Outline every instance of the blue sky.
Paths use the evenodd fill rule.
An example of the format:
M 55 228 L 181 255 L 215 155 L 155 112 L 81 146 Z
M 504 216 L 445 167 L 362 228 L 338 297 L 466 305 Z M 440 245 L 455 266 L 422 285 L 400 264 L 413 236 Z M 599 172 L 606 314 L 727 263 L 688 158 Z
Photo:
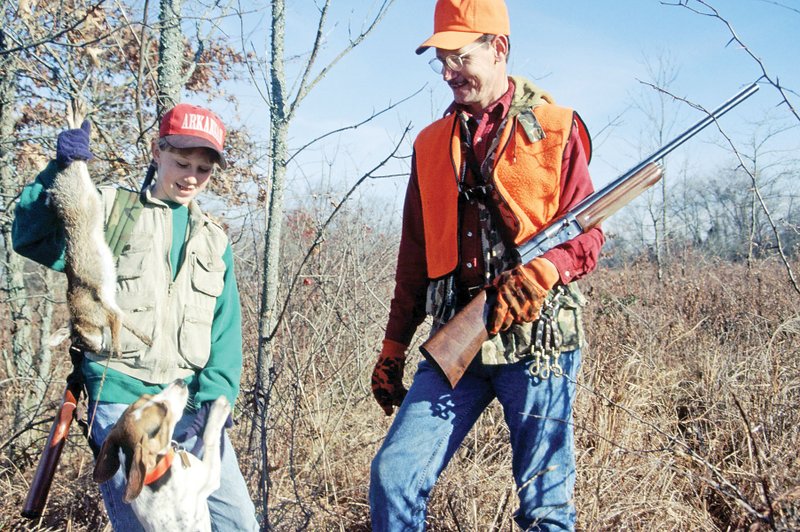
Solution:
M 509 72 L 526 76 L 553 94 L 558 103 L 578 110 L 594 137 L 595 153 L 590 169 L 597 186 L 602 186 L 654 149 L 653 134 L 640 108 L 652 105 L 658 97 L 638 80 L 650 81 L 661 64 L 674 76 L 669 88 L 677 95 L 712 109 L 761 75 L 759 66 L 730 40 L 730 33 L 722 21 L 656 0 L 509 0 L 512 48 Z M 412 123 L 414 134 L 440 114 L 450 101 L 449 88 L 426 65 L 433 51 L 417 56 L 413 49 L 431 34 L 434 0 L 398 0 L 375 32 L 334 68 L 303 103 L 291 130 L 294 148 L 323 132 L 353 124 L 422 88 L 422 93 L 365 127 L 331 139 L 304 154 L 293 173 L 299 181 L 315 183 L 317 179 L 348 184 L 389 152 L 407 123 Z M 772 75 L 788 88 L 800 91 L 800 38 L 796 35 L 800 20 L 800 0 L 709 0 Z M 781 98 L 773 88 L 765 87 L 721 120 L 726 132 L 734 136 L 752 134 L 752 123 L 768 117 L 791 124 L 793 120 L 785 109 L 775 109 Z M 356 28 L 380 2 L 373 0 L 334 1 L 323 57 L 333 57 L 347 40 L 349 28 Z M 291 0 L 288 7 L 287 53 L 305 54 L 317 20 L 311 0 Z M 709 132 L 692 141 L 674 156 L 701 165 L 718 164 L 726 155 L 714 145 L 720 138 Z M 265 131 L 266 109 L 250 88 L 240 86 L 242 102 L 238 117 L 257 134 Z M 703 117 L 682 103 L 667 102 L 668 139 Z M 364 190 L 390 197 L 396 205 L 402 196 L 406 180 L 400 177 L 382 181 Z M 250 35 L 255 50 L 266 47 L 264 20 L 252 15 L 247 22 L 263 29 Z M 800 148 L 800 130 L 796 129 L 775 139 L 783 147 Z M 286 198 L 306 193 L 304 184 L 296 181 Z M 794 107 L 800 108 L 800 98 L 792 94 Z M 403 173 L 405 162 L 392 168 Z M 692 0 L 691 6 L 707 9 Z M 409 144 L 402 153 L 411 153 Z

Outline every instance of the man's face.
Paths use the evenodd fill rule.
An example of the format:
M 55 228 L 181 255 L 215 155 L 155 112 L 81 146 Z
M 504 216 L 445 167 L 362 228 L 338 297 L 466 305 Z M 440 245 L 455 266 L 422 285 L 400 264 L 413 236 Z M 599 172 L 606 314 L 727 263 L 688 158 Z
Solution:
M 472 42 L 458 50 L 436 49 L 436 55 L 444 64 L 443 79 L 450 86 L 456 103 L 467 106 L 472 113 L 477 113 L 501 97 L 507 89 L 507 78 L 505 64 L 505 37 L 500 36 L 477 47 Z M 445 58 L 450 54 L 460 55 L 468 51 L 462 58 L 463 68 L 459 71 L 455 71 L 448 67 Z
M 153 157 L 158 165 L 158 176 L 153 196 L 163 201 L 171 201 L 182 205 L 186 205 L 206 188 L 214 166 L 214 160 L 210 151 L 204 148 L 182 149 L 174 151 L 160 150 L 155 142 L 153 148 Z

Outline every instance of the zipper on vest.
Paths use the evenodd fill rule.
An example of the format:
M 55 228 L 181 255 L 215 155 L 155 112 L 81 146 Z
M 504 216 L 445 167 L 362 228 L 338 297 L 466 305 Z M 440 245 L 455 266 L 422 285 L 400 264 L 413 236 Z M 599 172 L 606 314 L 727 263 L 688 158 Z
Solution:
M 168 279 L 168 290 L 171 295 L 172 284 L 175 277 L 174 270 L 174 266 L 171 259 L 172 255 L 173 235 L 173 228 L 172 224 L 173 218 L 172 210 L 168 208 L 166 211 L 164 224 L 165 230 L 165 238 L 167 245 L 165 246 L 166 258 L 168 266 L 168 273 L 167 271 Z
M 171 209 L 164 209 L 165 213 L 164 216 L 165 240 L 166 244 L 165 248 L 166 258 L 168 268 L 166 273 L 167 277 L 167 308 L 171 308 L 171 302 L 175 283 L 174 266 L 171 259 L 172 255 L 173 235 L 173 217 Z
M 166 237 L 167 243 L 166 247 L 167 257 L 167 263 L 169 266 L 167 273 L 167 308 L 172 309 L 172 293 L 175 286 L 175 273 L 174 275 L 175 266 L 172 262 L 172 236 L 174 229 L 172 226 L 172 209 L 167 209 L 165 226 L 166 228 Z

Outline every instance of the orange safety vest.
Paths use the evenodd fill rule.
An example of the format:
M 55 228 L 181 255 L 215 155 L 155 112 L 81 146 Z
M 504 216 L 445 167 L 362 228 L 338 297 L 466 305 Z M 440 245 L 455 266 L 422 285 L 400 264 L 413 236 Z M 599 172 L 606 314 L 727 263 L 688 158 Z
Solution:
M 560 203 L 562 158 L 574 120 L 579 126 L 580 137 L 588 156 L 590 149 L 589 137 L 581 120 L 573 110 L 548 103 L 534 107 L 533 112 L 545 133 L 544 139 L 531 140 L 515 117 L 502 131 L 491 179 L 500 199 L 498 210 L 512 237 L 515 246 L 523 243 L 554 218 Z M 433 123 L 420 132 L 415 142 L 416 167 L 421 197 L 428 279 L 441 278 L 455 270 L 458 259 L 458 177 L 462 167 L 460 143 L 461 138 L 457 115 L 454 113 Z

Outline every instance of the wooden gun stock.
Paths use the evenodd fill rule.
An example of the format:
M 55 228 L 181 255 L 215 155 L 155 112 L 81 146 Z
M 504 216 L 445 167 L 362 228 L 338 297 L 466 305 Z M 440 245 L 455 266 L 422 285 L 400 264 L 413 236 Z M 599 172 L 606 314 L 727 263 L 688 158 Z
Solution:
M 488 298 L 486 290 L 482 290 L 459 312 L 436 333 L 420 346 L 420 350 L 425 358 L 445 376 L 454 388 L 476 355 L 482 344 L 489 336 L 486 327 L 488 313 L 493 305 L 493 298 Z
M 44 449 L 41 456 L 35 473 L 31 482 L 21 515 L 26 518 L 37 519 L 41 516 L 46 504 L 51 485 L 74 415 L 81 392 L 82 386 L 80 382 L 68 382 L 60 408 L 54 420 Z

